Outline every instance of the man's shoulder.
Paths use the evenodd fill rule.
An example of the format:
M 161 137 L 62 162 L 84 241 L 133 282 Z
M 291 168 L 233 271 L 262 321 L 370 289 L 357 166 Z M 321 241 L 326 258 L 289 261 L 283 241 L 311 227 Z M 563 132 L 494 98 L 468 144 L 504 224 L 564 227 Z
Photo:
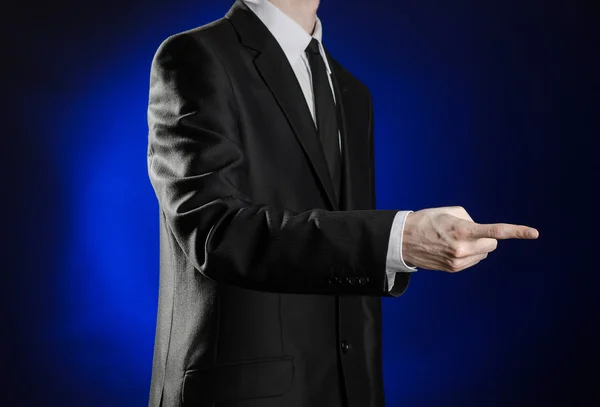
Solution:
M 188 52 L 193 48 L 207 48 L 214 51 L 220 49 L 227 49 L 237 42 L 236 33 L 226 17 L 222 17 L 209 23 L 179 32 L 171 35 L 164 39 L 159 45 L 155 53 L 155 57 L 164 53 L 176 53 Z

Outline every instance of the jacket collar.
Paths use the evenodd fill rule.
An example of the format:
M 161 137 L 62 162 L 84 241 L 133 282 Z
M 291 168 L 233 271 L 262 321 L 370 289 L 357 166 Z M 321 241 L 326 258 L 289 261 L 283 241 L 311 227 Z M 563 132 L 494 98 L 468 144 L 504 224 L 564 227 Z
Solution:
M 298 23 L 277 7 L 268 0 L 242 0 L 245 5 L 256 15 L 267 28 L 280 45 L 288 60 L 292 67 L 304 53 L 311 40 L 314 38 L 318 41 L 320 50 L 325 63 L 328 74 L 332 74 L 322 44 L 322 24 L 317 15 L 314 29 L 312 35 L 308 34 Z

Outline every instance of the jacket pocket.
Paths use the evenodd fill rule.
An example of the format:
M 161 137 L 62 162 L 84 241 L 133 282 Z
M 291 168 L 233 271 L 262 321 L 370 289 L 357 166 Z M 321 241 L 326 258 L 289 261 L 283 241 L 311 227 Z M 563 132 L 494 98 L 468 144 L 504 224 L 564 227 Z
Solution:
M 187 406 L 209 406 L 215 403 L 224 403 L 253 398 L 282 396 L 290 391 L 294 372 L 293 356 L 284 356 L 282 357 L 256 359 L 224 364 L 202 369 L 192 369 L 185 371 L 182 386 L 182 402 Z

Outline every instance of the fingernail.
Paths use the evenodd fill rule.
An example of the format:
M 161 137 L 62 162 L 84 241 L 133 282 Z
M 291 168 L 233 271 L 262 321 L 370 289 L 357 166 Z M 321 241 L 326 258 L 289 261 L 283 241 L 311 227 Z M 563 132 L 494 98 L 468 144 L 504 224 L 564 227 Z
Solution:
M 528 237 L 533 238 L 537 238 L 539 234 L 536 229 L 530 229 L 528 232 Z

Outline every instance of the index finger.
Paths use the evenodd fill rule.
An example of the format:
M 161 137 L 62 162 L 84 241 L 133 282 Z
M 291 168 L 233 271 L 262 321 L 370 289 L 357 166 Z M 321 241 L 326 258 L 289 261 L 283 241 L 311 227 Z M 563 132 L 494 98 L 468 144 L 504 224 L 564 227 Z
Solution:
M 526 226 L 503 223 L 497 223 L 495 224 L 475 224 L 471 225 L 471 237 L 476 238 L 510 239 L 537 239 L 540 233 L 534 228 Z

